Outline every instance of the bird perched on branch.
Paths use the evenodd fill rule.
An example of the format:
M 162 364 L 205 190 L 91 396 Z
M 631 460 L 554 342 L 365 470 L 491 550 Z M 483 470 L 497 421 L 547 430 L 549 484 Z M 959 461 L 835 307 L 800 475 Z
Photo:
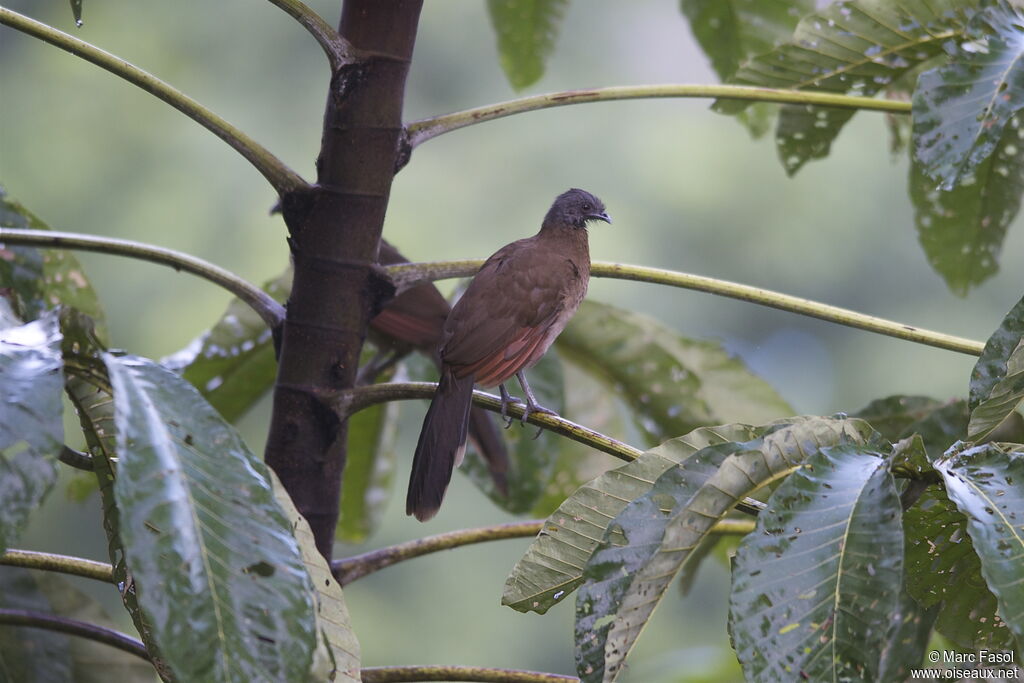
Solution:
M 577 309 L 587 290 L 590 270 L 587 223 L 596 220 L 612 223 L 600 199 L 580 189 L 572 189 L 556 197 L 536 235 L 511 243 L 495 253 L 484 263 L 446 319 L 440 351 L 441 378 L 424 421 L 416 449 L 408 488 L 406 512 L 423 522 L 437 513 L 455 467 L 460 464 L 465 451 L 473 386 L 500 386 L 503 418 L 510 402 L 519 402 L 508 394 L 503 383 L 515 375 L 527 397 L 523 422 L 531 412 L 552 412 L 538 405 L 523 372 L 534 365 L 543 355 Z

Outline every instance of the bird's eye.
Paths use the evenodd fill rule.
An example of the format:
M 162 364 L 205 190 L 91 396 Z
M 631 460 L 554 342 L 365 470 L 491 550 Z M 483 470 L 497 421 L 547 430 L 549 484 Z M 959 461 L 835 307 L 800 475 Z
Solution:
M 585 212 L 589 212 L 592 208 L 590 204 L 585 202 L 582 206 L 582 210 Z

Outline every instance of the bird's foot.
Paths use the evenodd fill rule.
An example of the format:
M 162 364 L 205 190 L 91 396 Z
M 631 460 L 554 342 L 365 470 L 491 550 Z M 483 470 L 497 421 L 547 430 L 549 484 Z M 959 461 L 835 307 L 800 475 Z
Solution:
M 521 424 L 526 425 L 529 415 L 536 413 L 557 416 L 556 412 L 546 408 L 530 400 L 527 400 L 521 420 Z M 535 441 L 543 431 L 543 427 L 538 427 L 537 431 L 532 438 Z
M 510 428 L 513 421 L 513 417 L 507 414 L 509 404 L 522 403 L 522 400 L 516 397 L 510 395 L 503 384 L 499 385 L 501 401 L 500 417 L 505 424 L 506 429 Z

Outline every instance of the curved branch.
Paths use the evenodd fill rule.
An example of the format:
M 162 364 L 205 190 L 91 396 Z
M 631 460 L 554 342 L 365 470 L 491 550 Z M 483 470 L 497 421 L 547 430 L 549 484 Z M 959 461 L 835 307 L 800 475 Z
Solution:
M 65 232 L 4 228 L 0 227 L 0 242 L 58 249 L 76 249 L 130 257 L 164 265 L 199 276 L 229 291 L 251 307 L 272 330 L 283 322 L 285 311 L 282 305 L 261 289 L 227 270 L 197 257 L 170 249 L 144 243 L 114 238 Z
M 514 538 L 525 538 L 537 536 L 546 520 L 531 520 L 492 526 L 458 530 L 417 539 L 331 562 L 331 570 L 335 577 L 343 586 L 389 566 L 424 555 L 467 545 Z M 718 522 L 710 531 L 715 534 L 745 534 L 753 531 L 756 523 L 752 520 L 740 520 L 726 519 Z
M 250 162 L 270 183 L 279 195 L 289 193 L 308 186 L 301 177 L 260 144 L 219 116 L 160 79 L 116 56 L 50 26 L 8 9 L 0 7 L 0 24 L 4 24 L 55 46 L 96 65 L 128 81 L 174 107 L 218 136 Z
M 979 356 L 985 345 L 981 342 L 933 331 L 765 289 L 713 278 L 657 268 L 595 261 L 591 266 L 591 276 L 647 282 L 706 292 L 815 318 L 854 328 L 969 355 Z M 399 292 L 424 281 L 473 275 L 482 263 L 479 259 L 447 262 L 411 263 L 387 266 L 387 271 L 398 287 Z
M 361 680 L 365 683 L 403 683 L 421 681 L 464 681 L 488 683 L 578 683 L 579 679 L 571 676 L 519 670 L 464 666 L 394 666 L 390 667 L 370 667 L 361 669 Z
M 141 642 L 127 635 L 114 630 L 85 622 L 28 610 L 8 609 L 0 609 L 0 623 L 12 625 L 45 629 L 82 637 L 102 643 L 134 655 L 148 661 L 150 660 L 147 650 Z
M 274 4 L 298 21 L 320 44 L 328 59 L 332 73 L 338 73 L 341 69 L 352 58 L 352 46 L 339 35 L 335 29 L 331 26 L 317 13 L 299 0 L 269 0 Z
M 580 103 L 633 99 L 670 98 L 716 98 L 824 106 L 852 109 L 861 109 L 893 113 L 909 113 L 912 107 L 909 102 L 843 95 L 831 93 L 730 85 L 706 85 L 664 84 L 658 85 L 624 86 L 576 90 L 537 95 L 428 118 L 408 124 L 406 128 L 407 140 L 411 148 L 440 135 L 463 127 L 520 113 Z
M 69 466 L 82 471 L 94 472 L 93 460 L 91 455 L 77 450 L 64 444 L 61 450 L 57 457 L 59 461 Z
M 92 579 L 108 583 L 113 583 L 113 570 L 110 564 L 95 561 L 77 557 L 33 551 L 14 549 L 10 549 L 0 555 L 0 565 L 15 566 L 31 569 L 50 571 Z

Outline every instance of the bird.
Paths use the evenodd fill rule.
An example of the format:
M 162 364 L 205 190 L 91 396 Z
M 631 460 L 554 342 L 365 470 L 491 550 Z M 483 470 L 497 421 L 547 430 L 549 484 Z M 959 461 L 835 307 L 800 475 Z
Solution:
M 441 365 L 439 349 L 445 321 L 451 309 L 449 303 L 433 284 L 425 283 L 408 289 L 389 300 L 370 322 L 371 338 L 379 349 L 391 352 L 391 358 L 373 366 L 366 374 L 374 376 L 396 360 L 412 350 L 420 351 L 430 357 L 440 369 Z M 509 455 L 506 444 L 488 412 L 481 408 L 472 408 L 470 415 L 469 434 L 486 463 L 496 491 L 503 496 L 508 496 Z M 409 262 L 393 245 L 382 239 L 378 251 L 378 262 L 383 265 Z
M 510 395 L 503 384 L 515 375 L 526 397 L 523 423 L 532 412 L 553 412 L 538 405 L 524 372 L 538 362 L 578 308 L 587 291 L 590 269 L 587 224 L 592 221 L 612 222 L 602 201 L 590 193 L 575 187 L 559 195 L 545 215 L 538 234 L 505 245 L 485 261 L 445 320 L 440 348 L 441 371 L 438 385 L 426 414 L 415 451 L 407 495 L 406 513 L 426 522 L 438 512 L 455 467 L 460 464 L 465 452 L 473 386 L 500 387 L 503 418 L 509 403 L 520 401 Z

